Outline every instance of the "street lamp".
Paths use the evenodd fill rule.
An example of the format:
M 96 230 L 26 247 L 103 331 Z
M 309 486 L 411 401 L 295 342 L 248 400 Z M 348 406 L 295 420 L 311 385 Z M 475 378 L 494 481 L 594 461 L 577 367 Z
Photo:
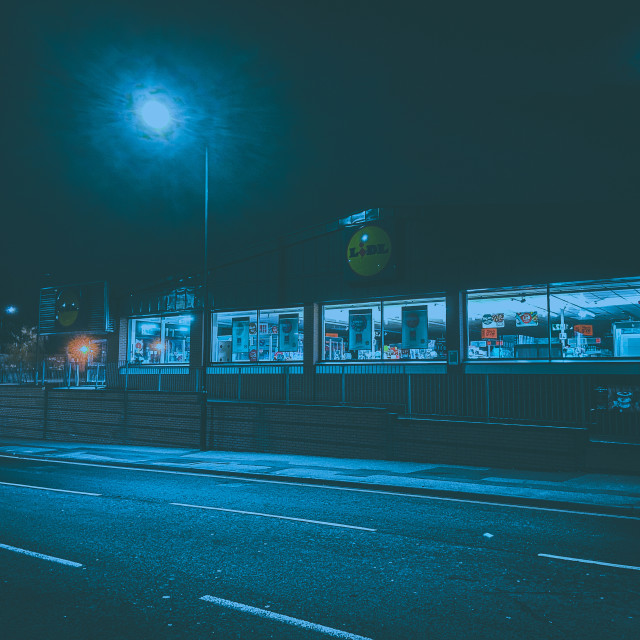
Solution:
M 134 98 L 134 112 L 147 135 L 153 138 L 165 140 L 169 139 L 180 124 L 179 115 L 176 102 L 171 100 L 164 90 L 153 90 L 146 93 L 138 92 Z M 202 385 L 202 390 L 206 395 L 207 365 L 210 352 L 211 336 L 209 309 L 208 249 L 209 156 L 208 147 L 205 143 L 204 150 L 205 185 L 204 190 L 204 259 L 203 286 L 204 290 L 202 351 L 201 355 L 203 368 Z
M 0 316 L 0 330 L 4 328 L 5 316 L 12 316 L 18 313 L 18 308 L 12 305 L 8 305 L 10 306 L 5 307 L 2 314 Z
M 160 131 L 165 129 L 171 125 L 172 121 L 172 115 L 167 105 L 158 99 L 149 99 L 140 106 L 140 116 L 147 126 Z

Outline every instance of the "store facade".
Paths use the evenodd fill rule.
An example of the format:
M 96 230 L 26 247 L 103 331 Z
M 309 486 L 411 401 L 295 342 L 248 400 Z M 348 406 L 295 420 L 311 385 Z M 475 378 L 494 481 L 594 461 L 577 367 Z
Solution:
M 521 258 L 535 250 L 536 238 L 489 254 L 470 232 L 449 243 L 441 241 L 442 220 L 464 214 L 406 207 L 367 210 L 291 238 L 250 256 L 218 258 L 210 276 L 211 302 L 207 318 L 197 284 L 161 287 L 149 294 L 131 293 L 121 320 L 118 359 L 129 375 L 161 367 L 165 376 L 173 371 L 202 372 L 210 400 L 247 400 L 376 405 L 404 414 L 584 426 L 588 424 L 622 424 L 636 438 L 640 404 L 640 269 L 627 252 L 599 256 L 584 242 L 572 252 L 563 248 L 562 255 L 537 250 L 535 260 Z M 210 351 L 203 353 L 203 322 L 211 323 Z

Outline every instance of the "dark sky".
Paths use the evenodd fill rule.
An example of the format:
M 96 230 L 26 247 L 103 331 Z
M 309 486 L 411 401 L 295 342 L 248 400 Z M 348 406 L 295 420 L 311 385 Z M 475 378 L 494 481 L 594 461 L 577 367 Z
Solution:
M 581 204 L 640 203 L 640 7 L 635 3 L 502 3 L 278 1 L 89 2 L 77 0 L 13 3 L 3 14 L 2 98 L 1 267 L 0 304 L 19 304 L 26 317 L 36 309 L 39 286 L 48 272 L 51 284 L 102 279 L 134 287 L 161 276 L 198 269 L 201 260 L 205 144 L 210 148 L 211 251 L 246 251 L 258 241 L 270 245 L 280 236 L 372 207 L 405 204 L 540 204 L 541 216 L 530 225 L 575 224 Z M 131 112 L 131 97 L 146 86 L 171 97 L 183 120 L 169 141 L 145 139 Z M 564 222 L 545 219 L 544 204 L 566 202 L 568 214 Z M 455 228 L 474 229 L 478 215 L 455 221 Z M 635 219 L 624 222 L 629 232 L 640 229 Z

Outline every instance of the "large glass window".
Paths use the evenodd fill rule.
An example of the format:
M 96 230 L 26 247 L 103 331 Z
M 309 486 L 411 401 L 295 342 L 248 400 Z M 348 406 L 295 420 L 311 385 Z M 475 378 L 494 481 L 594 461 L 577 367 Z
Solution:
M 190 347 L 190 340 L 191 316 L 177 316 L 175 317 L 167 317 L 164 321 L 164 362 L 169 363 L 181 363 L 189 361 Z
M 530 359 L 640 358 L 640 279 L 617 279 L 613 280 L 551 284 L 547 287 L 528 287 L 468 292 L 467 300 L 468 322 L 468 358 L 473 359 L 489 358 Z
M 258 360 L 262 362 L 267 361 L 290 361 L 294 360 L 301 361 L 303 357 L 303 309 L 259 310 L 258 335 Z
M 552 344 L 557 346 L 557 356 L 568 359 L 579 358 L 640 358 L 640 280 L 617 280 L 577 283 L 550 284 L 551 338 Z
M 324 306 L 323 320 L 324 330 L 324 360 L 371 360 L 380 358 L 382 344 L 381 335 L 381 303 L 362 304 Z
M 190 355 L 190 335 L 192 316 L 179 316 L 157 317 L 134 319 L 130 320 L 130 361 L 139 364 L 188 363 Z
M 437 360 L 446 358 L 446 337 L 445 333 L 446 307 L 444 298 L 424 300 L 409 300 L 394 302 L 383 302 L 383 323 L 384 327 L 383 344 L 383 359 L 422 360 Z
M 361 360 L 436 360 L 446 358 L 445 323 L 445 302 L 443 298 L 332 305 L 326 305 L 323 311 L 324 361 Z
M 547 302 L 547 288 L 546 286 L 469 292 L 467 296 L 468 340 L 468 359 L 521 359 L 532 360 L 549 359 L 549 332 Z M 557 357 L 559 353 L 557 345 L 552 345 L 552 357 Z
M 222 312 L 213 314 L 212 322 L 213 328 L 213 362 L 272 362 L 301 361 L 303 357 L 303 308 L 289 308 L 287 309 L 255 310 L 240 312 Z

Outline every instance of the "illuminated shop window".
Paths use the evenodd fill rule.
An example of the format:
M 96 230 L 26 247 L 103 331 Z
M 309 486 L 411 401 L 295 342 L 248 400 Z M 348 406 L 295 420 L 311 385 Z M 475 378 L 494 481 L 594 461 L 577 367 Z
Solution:
M 259 319 L 258 328 L 258 361 L 263 362 L 267 361 L 271 362 L 294 361 L 303 361 L 303 308 L 267 310 L 260 310 L 258 315 Z
M 164 321 L 164 330 L 163 334 L 164 340 L 164 362 L 169 363 L 180 363 L 189 362 L 191 317 L 189 316 L 179 316 L 175 317 L 167 317 Z
M 383 323 L 384 327 L 383 346 L 383 359 L 396 360 L 444 360 L 446 356 L 446 338 L 445 333 L 446 311 L 445 300 L 443 299 L 411 300 L 391 302 L 383 302 Z
M 372 303 L 360 303 L 324 306 L 323 311 L 324 361 L 409 360 L 442 360 L 446 358 L 445 335 L 445 300 L 441 299 L 420 299 L 397 301 L 383 301 Z
M 550 356 L 547 292 L 546 286 L 468 292 L 467 299 L 468 333 L 468 359 L 495 359 L 548 360 Z M 551 357 L 559 357 L 559 345 L 551 344 Z
M 554 357 L 567 359 L 602 358 L 640 358 L 640 280 L 623 279 L 593 282 L 550 284 L 551 336 L 552 345 L 556 345 L 556 353 Z
M 190 351 L 191 316 L 167 316 L 135 319 L 130 320 L 130 362 L 138 364 L 170 364 L 189 363 Z
M 213 314 L 212 348 L 215 362 L 274 362 L 301 361 L 303 357 L 303 308 L 288 308 L 287 309 L 253 310 L 242 312 L 222 312 Z
M 324 360 L 369 360 L 380 359 L 382 346 L 381 333 L 381 303 L 368 304 L 361 303 L 348 305 L 326 305 L 323 310 Z

